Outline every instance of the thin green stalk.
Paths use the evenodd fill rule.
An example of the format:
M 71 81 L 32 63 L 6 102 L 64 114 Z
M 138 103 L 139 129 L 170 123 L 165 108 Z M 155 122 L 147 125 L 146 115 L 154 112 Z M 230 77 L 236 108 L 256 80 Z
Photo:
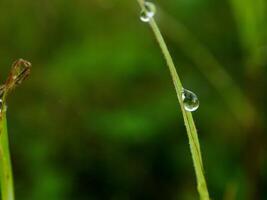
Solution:
M 11 163 L 10 156 L 9 148 L 8 133 L 7 128 L 6 113 L 4 110 L 1 114 L 0 123 L 0 173 L 2 200 L 14 200 L 15 198 L 14 194 L 13 179 Z
M 0 174 L 1 188 L 1 192 L 2 200 L 15 200 L 13 181 L 12 168 L 9 149 L 8 133 L 7 129 L 6 110 L 6 102 L 8 94 L 17 86 L 21 84 L 24 79 L 29 75 L 31 67 L 31 63 L 22 59 L 19 59 L 13 63 L 12 68 L 8 77 L 5 83 L 0 86 Z
M 216 58 L 195 36 L 180 22 L 174 19 L 162 10 L 156 9 L 160 11 L 161 21 L 162 26 L 169 38 L 179 45 L 181 50 L 195 63 L 195 65 L 211 84 L 220 94 L 227 105 L 241 125 L 246 127 L 253 122 L 254 117 L 256 112 L 258 113 L 254 105 L 250 101 L 244 92 L 238 86 L 232 78 L 227 72 L 222 65 Z M 229 98 L 230 95 L 233 98 Z
M 263 47 L 266 41 L 266 11 L 267 7 L 266 0 L 229 0 L 231 6 L 233 11 L 234 16 L 236 20 L 241 40 L 246 56 L 247 67 L 249 74 L 259 74 L 263 69 L 265 62 L 265 56 L 263 52 Z
M 183 91 L 183 87 L 180 79 L 177 72 L 173 61 L 166 44 L 162 35 L 154 19 L 151 19 L 149 23 L 154 34 L 165 58 L 169 69 L 171 74 L 172 79 L 174 84 L 178 99 L 182 112 L 189 140 L 190 148 L 192 156 L 195 171 L 197 180 L 197 187 L 200 197 L 201 200 L 209 200 L 209 195 L 205 178 L 200 147 L 198 136 L 194 121 L 191 113 L 186 111 L 184 108 L 181 95 Z M 143 10 L 144 8 L 144 1 L 142 0 L 137 0 L 140 5 Z

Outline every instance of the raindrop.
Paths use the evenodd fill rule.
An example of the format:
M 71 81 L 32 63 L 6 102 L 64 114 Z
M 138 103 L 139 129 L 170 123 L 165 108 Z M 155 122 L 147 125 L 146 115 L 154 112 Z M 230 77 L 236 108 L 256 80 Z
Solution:
M 145 22 L 149 22 L 154 16 L 156 12 L 156 8 L 154 4 L 150 2 L 144 2 L 144 7 L 141 12 L 140 17 L 141 21 Z
M 183 89 L 182 94 L 182 99 L 184 107 L 186 111 L 192 112 L 197 110 L 199 106 L 199 101 L 197 95 L 190 91 L 185 89 Z
M 0 113 L 2 113 L 3 109 L 3 101 L 4 100 L 0 99 Z
M 4 90 L 4 86 L 0 86 L 0 115 L 4 110 L 3 100 Z

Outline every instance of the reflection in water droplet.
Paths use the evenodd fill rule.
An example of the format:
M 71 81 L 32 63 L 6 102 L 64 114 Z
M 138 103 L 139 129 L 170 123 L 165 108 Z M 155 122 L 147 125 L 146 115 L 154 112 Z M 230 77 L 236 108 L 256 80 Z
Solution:
M 144 5 L 144 7 L 141 12 L 140 17 L 141 21 L 145 22 L 149 22 L 152 19 L 156 12 L 156 8 L 154 4 L 150 2 L 145 2 Z
M 0 114 L 2 112 L 3 102 L 2 98 L 1 100 L 0 98 Z
M 185 89 L 183 89 L 182 95 L 182 99 L 184 107 L 186 111 L 192 112 L 197 110 L 199 106 L 199 101 L 197 95 L 190 91 Z
M 3 111 L 3 100 L 4 90 L 4 86 L 0 86 L 0 115 Z
M 0 99 L 0 115 L 4 112 L 6 112 L 7 108 L 7 106 L 5 106 L 2 99 Z

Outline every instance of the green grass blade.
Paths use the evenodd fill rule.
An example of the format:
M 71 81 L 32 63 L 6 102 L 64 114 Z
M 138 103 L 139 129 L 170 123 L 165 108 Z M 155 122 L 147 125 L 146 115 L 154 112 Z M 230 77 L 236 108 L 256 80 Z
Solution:
M 9 148 L 8 134 L 7 127 L 6 113 L 3 111 L 1 115 L 0 122 L 0 172 L 1 188 L 1 192 L 2 200 L 13 200 L 15 199 L 14 194 L 13 179 L 11 163 Z
M 255 106 L 251 103 L 249 99 L 246 95 L 227 72 L 224 67 L 216 58 L 209 49 L 196 38 L 193 33 L 188 30 L 182 23 L 174 19 L 159 8 L 161 19 L 161 24 L 166 34 L 171 40 L 179 45 L 181 50 L 190 58 L 195 65 L 206 78 L 210 83 L 219 93 L 226 104 L 235 116 L 236 118 L 242 126 L 246 126 L 252 122 L 254 117 L 257 112 Z
M 13 63 L 11 70 L 5 83 L 0 86 L 0 101 L 1 99 L 0 106 L 0 176 L 1 192 L 2 200 L 15 200 L 13 181 L 12 168 L 9 149 L 8 132 L 7 128 L 6 111 L 6 103 L 7 97 L 11 90 L 12 90 L 17 86 L 21 84 L 24 79 L 29 76 L 31 65 L 27 60 L 19 59 Z
M 151 19 L 149 23 L 160 47 L 164 56 L 165 60 L 166 58 L 167 65 L 170 71 L 172 79 L 174 84 L 178 99 L 182 112 L 186 128 L 187 133 L 189 140 L 190 148 L 192 156 L 195 171 L 197 180 L 197 187 L 200 197 L 201 200 L 209 200 L 209 195 L 205 178 L 201 153 L 199 141 L 194 121 L 191 113 L 186 111 L 184 108 L 181 95 L 183 90 L 183 87 L 180 79 L 177 72 L 173 61 L 163 37 L 154 19 Z M 143 10 L 143 5 L 144 1 L 142 0 L 138 0 L 139 4 Z
M 236 20 L 243 48 L 246 55 L 246 60 L 248 63 L 247 68 L 248 66 L 249 71 L 254 72 L 260 71 L 263 66 L 264 60 L 264 55 L 262 52 L 262 48 L 265 44 L 266 40 L 266 11 L 267 5 L 266 0 L 229 0 L 230 4 L 232 8 L 233 14 Z

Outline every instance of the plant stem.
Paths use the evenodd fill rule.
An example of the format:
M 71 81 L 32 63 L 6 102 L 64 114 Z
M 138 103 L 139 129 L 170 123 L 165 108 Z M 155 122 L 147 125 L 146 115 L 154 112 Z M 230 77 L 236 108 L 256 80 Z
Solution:
M 163 28 L 166 34 L 171 40 L 179 45 L 181 50 L 186 54 L 200 71 L 207 79 L 210 83 L 219 93 L 231 112 L 233 113 L 238 121 L 242 127 L 246 127 L 253 122 L 255 115 L 259 113 L 247 95 L 238 85 L 224 68 L 224 67 L 206 46 L 203 44 L 180 22 L 170 16 L 162 10 L 158 8 L 161 17 L 160 20 Z
M 209 200 L 209 195 L 205 178 L 200 147 L 198 136 L 194 121 L 191 113 L 186 111 L 184 108 L 181 93 L 182 95 L 183 88 L 182 84 L 177 72 L 173 61 L 166 44 L 158 26 L 154 19 L 152 18 L 149 23 L 158 43 L 166 60 L 168 68 L 169 68 L 171 75 L 175 88 L 178 99 L 182 112 L 189 140 L 190 148 L 192 156 L 194 168 L 195 170 L 197 182 L 197 187 L 201 200 Z M 144 8 L 144 0 L 137 0 L 140 5 L 143 10 Z
M 1 190 L 2 200 L 15 200 L 14 192 L 13 179 L 11 162 L 9 148 L 8 133 L 7 129 L 6 110 L 6 103 L 7 97 L 11 90 L 13 90 L 16 86 L 20 85 L 23 80 L 30 74 L 31 63 L 23 59 L 19 59 L 13 63 L 12 67 L 5 84 L 0 86 L 0 172 Z
M 8 137 L 7 124 L 6 117 L 6 113 L 4 110 L 1 114 L 0 119 L 0 173 L 2 200 L 13 200 L 15 199 L 14 194 L 13 179 L 11 163 L 10 157 L 9 146 Z

